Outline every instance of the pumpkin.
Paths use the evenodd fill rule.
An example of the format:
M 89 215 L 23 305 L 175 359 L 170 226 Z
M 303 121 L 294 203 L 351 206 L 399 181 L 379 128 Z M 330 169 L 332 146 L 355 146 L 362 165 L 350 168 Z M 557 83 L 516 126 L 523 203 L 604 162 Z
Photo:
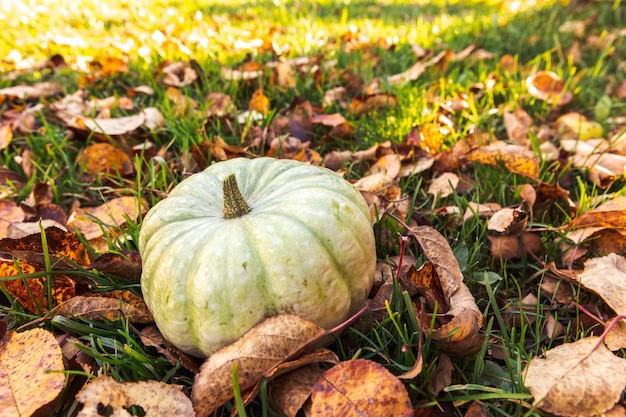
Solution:
M 363 197 L 351 184 L 330 170 L 290 160 L 237 158 L 215 164 L 184 180 L 146 214 L 141 227 L 138 246 L 142 259 L 141 287 L 145 300 L 165 338 L 184 352 L 203 358 L 236 340 L 266 317 L 282 313 L 295 314 L 326 329 L 336 326 L 362 307 L 372 286 L 376 262 L 375 243 L 370 213 Z

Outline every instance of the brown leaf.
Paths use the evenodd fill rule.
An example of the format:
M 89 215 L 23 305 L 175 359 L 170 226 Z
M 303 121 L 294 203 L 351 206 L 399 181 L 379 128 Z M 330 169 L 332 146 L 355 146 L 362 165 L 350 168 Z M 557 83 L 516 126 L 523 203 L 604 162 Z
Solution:
M 619 315 L 626 315 L 626 259 L 622 256 L 612 253 L 606 256 L 587 260 L 584 265 L 584 271 L 577 274 L 580 283 L 586 288 L 591 290 L 603 298 L 606 303 Z
M 55 95 L 61 92 L 62 90 L 58 84 L 50 82 L 39 82 L 32 85 L 23 85 L 4 88 L 0 90 L 0 96 L 4 96 L 12 98 L 23 99 L 37 99 L 41 97 L 45 97 Z
M 458 262 L 453 252 L 445 238 L 431 226 L 419 226 L 408 229 L 412 236 L 416 238 L 426 256 L 433 264 L 440 286 L 450 308 L 440 316 L 440 326 L 432 331 L 432 335 L 435 340 L 442 340 L 448 342 L 449 348 L 469 354 L 479 346 L 476 342 L 479 330 L 482 325 L 482 314 L 476 304 L 473 296 L 463 281 L 463 276 Z
M 506 207 L 499 210 L 494 213 L 489 220 L 487 225 L 487 229 L 506 234 L 516 234 L 522 230 L 524 230 L 527 222 L 527 213 L 524 209 L 523 205 L 514 208 L 512 207 Z
M 105 319 L 113 321 L 123 318 L 127 319 L 133 323 L 145 324 L 155 322 L 143 299 L 138 297 L 127 291 L 117 290 L 97 296 L 76 296 L 53 309 L 51 313 L 66 317 L 82 317 L 97 320 Z
M 242 391 L 254 386 L 257 382 L 267 371 L 271 369 L 307 344 L 311 339 L 324 333 L 323 329 L 294 315 L 283 314 L 268 318 L 256 326 L 235 342 L 215 352 L 205 361 L 201 368 L 201 372 L 196 376 L 191 396 L 197 415 L 208 415 L 234 396 L 231 382 L 231 374 L 233 366 L 237 366 L 239 373 L 239 384 Z
M 525 384 L 530 390 L 534 398 L 533 404 L 545 411 L 559 415 L 568 416 L 594 416 L 611 408 L 618 402 L 623 391 L 626 386 L 626 360 L 613 355 L 597 337 L 587 337 L 576 342 L 564 344 L 548 351 L 545 358 L 533 358 L 527 366 Z
M 432 181 L 428 188 L 427 193 L 433 195 L 435 199 L 441 198 L 445 198 L 453 194 L 460 182 L 460 178 L 455 174 L 451 172 L 445 172 L 440 175 Z
M 249 105 L 249 110 L 258 112 L 266 116 L 269 112 L 270 102 L 263 92 L 262 88 L 258 88 L 253 94 L 250 100 Z
M 109 231 L 125 224 L 127 220 L 136 221 L 141 213 L 145 211 L 148 203 L 142 199 L 140 200 L 135 197 L 126 196 L 116 198 L 109 201 L 98 207 L 77 209 L 70 217 L 68 221 L 68 226 L 72 227 L 82 234 L 88 241 L 102 236 Z
M 467 160 L 498 167 L 501 164 L 510 172 L 528 177 L 532 179 L 538 179 L 540 162 L 532 151 L 518 145 L 508 144 L 498 141 L 471 151 L 467 156 Z
M 454 369 L 454 365 L 450 357 L 444 353 L 440 353 L 438 357 L 437 365 L 435 371 L 431 376 L 430 382 L 433 389 L 434 396 L 440 394 L 443 389 L 451 385 L 452 381 L 452 373 Z
M 195 374 L 199 374 L 201 364 L 199 360 L 186 354 L 175 347 L 165 339 L 156 326 L 157 325 L 148 325 L 141 330 L 133 329 L 141 339 L 142 343 L 146 346 L 154 347 L 161 354 L 173 365 L 177 365 L 179 362 L 187 369 L 191 371 Z
M 398 101 L 395 95 L 387 93 L 380 93 L 367 96 L 354 97 L 349 107 L 350 112 L 358 114 L 364 114 L 373 112 L 382 109 L 397 107 Z
M 537 233 L 525 232 L 520 235 L 509 235 L 487 236 L 491 244 L 491 255 L 496 259 L 506 260 L 522 258 L 524 254 L 540 254 L 543 248 L 543 244 L 541 238 Z
M 568 227 L 572 228 L 591 227 L 597 227 L 621 229 L 626 229 L 626 196 L 621 196 L 612 199 L 589 211 L 575 218 L 569 223 Z
M 174 62 L 167 65 L 162 69 L 163 76 L 163 82 L 166 86 L 175 87 L 182 87 L 190 85 L 197 80 L 198 76 L 195 70 L 189 66 L 189 64 L 182 62 Z
M 539 71 L 526 78 L 526 87 L 529 93 L 534 97 L 552 104 L 560 106 L 567 104 L 573 99 L 573 95 L 571 92 L 564 90 L 564 82 L 558 75 L 553 72 L 547 71 Z
M 77 162 L 87 171 L 91 174 L 95 176 L 102 174 L 114 174 L 118 173 L 123 176 L 131 175 L 134 171 L 134 165 L 129 155 L 118 147 L 108 143 L 95 143 L 84 148 L 77 158 Z
M 0 413 L 4 416 L 30 416 L 52 401 L 56 399 L 64 387 L 65 379 L 62 350 L 53 334 L 43 329 L 32 329 L 19 333 L 9 331 L 0 341 Z
M 134 250 L 123 250 L 118 253 L 116 252 L 106 252 L 99 255 L 87 268 L 99 271 L 100 272 L 114 274 L 130 280 L 137 280 L 141 277 L 142 267 L 141 258 L 139 252 Z
M 25 214 L 21 207 L 16 204 L 11 200 L 1 199 L 0 202 L 0 240 L 8 236 L 8 229 L 11 224 L 16 223 L 21 223 L 25 218 Z
M 109 376 L 101 376 L 88 384 L 76 395 L 76 400 L 84 405 L 76 417 L 88 417 L 100 415 L 100 407 L 112 407 L 113 416 L 130 416 L 126 409 L 134 405 L 141 407 L 147 416 L 170 416 L 191 417 L 195 416 L 191 402 L 182 391 L 182 386 L 166 384 L 158 381 L 147 381 L 119 383 Z
M 533 120 L 527 112 L 520 107 L 512 112 L 505 110 L 503 117 L 505 126 L 509 140 L 518 145 L 525 146 L 529 145 L 530 141 L 528 135 L 533 124 Z
M 429 59 L 425 59 L 416 63 L 408 69 L 400 73 L 389 76 L 387 80 L 391 85 L 399 84 L 403 84 L 407 82 L 415 80 L 421 76 L 425 71 L 429 67 L 434 65 L 440 62 L 447 55 L 447 51 L 441 51 L 439 54 Z
M 290 417 L 295 417 L 306 401 L 310 397 L 313 387 L 318 379 L 325 371 L 317 364 L 311 364 L 299 368 L 286 374 L 280 376 L 272 381 L 270 387 L 270 397 L 277 410 L 283 415 Z
M 311 417 L 332 416 L 402 416 L 409 417 L 413 416 L 413 409 L 406 389 L 400 381 L 381 365 L 365 359 L 358 359 L 342 362 L 325 372 L 318 380 L 313 388 L 311 411 Z

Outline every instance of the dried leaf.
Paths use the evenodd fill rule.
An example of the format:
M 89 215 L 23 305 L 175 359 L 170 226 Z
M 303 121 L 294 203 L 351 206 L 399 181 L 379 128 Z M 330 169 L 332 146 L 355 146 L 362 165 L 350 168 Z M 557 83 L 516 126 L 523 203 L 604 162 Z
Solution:
M 32 85 L 23 85 L 4 88 L 0 89 L 0 97 L 3 96 L 20 99 L 37 99 L 41 97 L 45 97 L 55 95 L 61 92 L 62 90 L 58 84 L 50 82 L 39 82 Z
M 18 333 L 10 331 L 0 340 L 0 416 L 30 416 L 52 401 L 56 399 L 64 387 L 65 379 L 62 350 L 53 334 L 43 329 L 33 329 Z
M 260 88 L 253 93 L 251 100 L 250 98 L 249 107 L 249 111 L 255 111 L 263 115 L 267 115 L 269 112 L 270 102 L 268 98 L 264 95 L 263 90 Z
M 432 331 L 432 335 L 435 340 L 444 340 L 450 345 L 446 348 L 470 354 L 478 347 L 477 340 L 480 338 L 478 334 L 479 330 L 482 325 L 482 314 L 476 304 L 473 296 L 463 281 L 463 276 L 458 262 L 448 243 L 442 235 L 430 226 L 417 226 L 409 229 L 412 236 L 416 238 L 426 256 L 432 263 L 436 272 L 437 278 L 444 296 L 450 308 L 438 317 L 446 319 L 440 326 Z
M 191 402 L 182 391 L 182 386 L 172 385 L 156 381 L 147 381 L 119 383 L 109 376 L 101 376 L 91 382 L 78 393 L 76 397 L 77 401 L 84 404 L 82 409 L 76 417 L 86 417 L 99 416 L 101 407 L 111 407 L 114 416 L 127 417 L 132 416 L 126 409 L 134 405 L 141 406 L 146 416 L 170 416 L 191 417 L 195 416 Z
M 215 352 L 202 364 L 201 371 L 196 377 L 191 396 L 197 415 L 208 415 L 234 396 L 231 382 L 232 366 L 237 366 L 239 373 L 239 384 L 242 391 L 254 386 L 257 382 L 267 371 L 271 369 L 307 344 L 311 339 L 324 333 L 323 329 L 294 315 L 283 314 L 268 318 L 256 326 L 235 342 Z
M 123 318 L 128 320 L 133 323 L 145 324 L 154 322 L 152 315 L 142 298 L 138 297 L 127 291 L 118 291 L 103 294 L 99 296 L 76 296 L 53 309 L 51 313 L 67 317 L 82 317 L 96 320 L 105 319 L 113 321 Z
M 594 416 L 611 408 L 618 402 L 623 391 L 626 386 L 626 360 L 613 355 L 597 337 L 587 337 L 576 342 L 564 344 L 548 351 L 545 358 L 533 358 L 527 366 L 525 384 L 530 390 L 534 398 L 533 404 L 545 411 L 559 415 L 568 416 Z
M 409 417 L 413 416 L 413 409 L 406 389 L 400 381 L 381 365 L 365 359 L 359 359 L 342 362 L 325 372 L 318 380 L 313 389 L 311 411 L 310 415 L 314 417 L 329 416 L 380 416 Z
M 626 258 L 615 253 L 611 253 L 606 256 L 587 260 L 584 265 L 584 271 L 576 275 L 580 282 L 584 287 L 591 290 L 603 298 L 606 303 L 619 315 L 626 315 Z
M 147 204 L 143 199 L 140 200 L 135 197 L 127 196 L 113 199 L 98 207 L 77 209 L 70 217 L 68 221 L 68 226 L 74 228 L 78 231 L 88 240 L 92 240 L 101 236 L 110 229 L 114 229 L 125 224 L 127 220 L 136 221 L 141 213 L 145 211 Z
M 290 417 L 295 417 L 311 394 L 313 387 L 318 379 L 325 371 L 317 364 L 311 364 L 299 368 L 286 374 L 280 376 L 272 381 L 270 387 L 270 397 L 273 403 L 281 414 Z
M 467 160 L 498 167 L 501 164 L 510 172 L 528 177 L 532 179 L 538 179 L 540 163 L 538 159 L 532 151 L 518 145 L 507 144 L 501 141 L 497 141 L 489 145 L 471 151 L 467 156 Z
M 524 254 L 533 254 L 537 255 L 541 253 L 543 246 L 541 236 L 535 233 L 525 232 L 520 235 L 509 235 L 487 236 L 487 237 L 491 243 L 491 254 L 494 258 L 503 260 L 512 259 L 517 259 L 522 258 Z
M 374 95 L 354 97 L 349 107 L 350 112 L 358 114 L 365 114 L 384 109 L 398 106 L 398 101 L 395 95 L 387 93 L 372 94 Z
M 95 176 L 102 174 L 119 174 L 123 176 L 128 176 L 134 172 L 134 166 L 133 162 L 128 154 L 119 148 L 109 143 L 94 143 L 83 149 L 77 159 L 77 161 L 86 171 Z
M 547 71 L 538 71 L 538 72 L 530 76 L 526 80 L 526 87 L 529 93 L 534 97 L 558 106 L 562 106 L 568 103 L 573 99 L 573 95 L 571 92 L 564 90 L 564 82 L 558 75 L 553 72 Z
M 503 117 L 505 126 L 509 140 L 518 145 L 525 146 L 529 145 L 529 139 L 528 135 L 533 123 L 533 120 L 527 112 L 521 108 L 518 108 L 511 112 L 505 110 Z
M 433 180 L 430 185 L 427 192 L 433 195 L 435 199 L 440 198 L 445 198 L 451 195 L 455 192 L 458 185 L 461 179 L 455 174 L 450 172 L 445 172 L 438 177 Z

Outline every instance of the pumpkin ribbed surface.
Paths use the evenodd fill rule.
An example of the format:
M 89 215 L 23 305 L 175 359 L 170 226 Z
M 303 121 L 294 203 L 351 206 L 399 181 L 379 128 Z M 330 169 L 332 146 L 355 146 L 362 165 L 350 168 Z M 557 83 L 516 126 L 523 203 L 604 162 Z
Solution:
M 139 237 L 139 248 L 143 263 L 141 286 L 145 300 L 165 338 L 182 350 L 195 356 L 205 356 L 237 339 L 267 316 L 283 313 L 296 314 L 325 328 L 330 328 L 342 322 L 362 306 L 372 285 L 376 262 L 375 243 L 368 207 L 359 192 L 334 172 L 295 161 L 266 158 L 249 159 L 239 158 L 216 164 L 184 180 L 163 200 L 154 206 L 144 218 Z M 249 206 L 249 211 L 239 217 L 224 219 L 222 181 L 234 173 L 241 194 Z

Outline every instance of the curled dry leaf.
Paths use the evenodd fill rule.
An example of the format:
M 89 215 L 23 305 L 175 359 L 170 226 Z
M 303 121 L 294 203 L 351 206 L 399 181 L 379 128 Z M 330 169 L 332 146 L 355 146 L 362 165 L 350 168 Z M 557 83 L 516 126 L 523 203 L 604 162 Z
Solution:
M 563 80 L 556 73 L 549 71 L 538 71 L 526 79 L 526 87 L 529 93 L 534 97 L 558 106 L 562 106 L 569 103 L 573 98 L 573 94 L 570 92 L 565 90 Z
M 610 409 L 618 402 L 623 391 L 626 386 L 626 360 L 618 357 L 610 352 L 598 337 L 588 337 L 573 343 L 564 344 L 548 351 L 545 358 L 533 358 L 527 366 L 525 384 L 530 390 L 534 398 L 533 404 L 545 411 L 559 415 L 576 417 L 593 416 Z
M 65 384 L 65 380 L 62 350 L 53 334 L 43 329 L 33 329 L 18 333 L 10 331 L 0 340 L 0 416 L 30 416 L 54 400 L 61 392 Z
M 270 397 L 277 410 L 287 417 L 295 417 L 306 401 L 310 397 L 313 387 L 318 379 L 325 371 L 317 364 L 309 364 L 286 374 L 280 376 L 272 381 L 270 389 Z
M 381 365 L 365 359 L 358 359 L 342 362 L 325 372 L 317 381 L 313 388 L 311 410 L 311 417 L 342 416 L 346 417 L 355 416 L 375 416 L 408 417 L 413 416 L 413 409 L 406 388 L 397 378 Z
M 432 262 L 438 283 L 450 309 L 439 314 L 447 319 L 432 331 L 433 339 L 446 341 L 448 345 L 445 347 L 451 352 L 463 352 L 467 354 L 474 352 L 480 345 L 477 340 L 482 339 L 479 334 L 479 330 L 482 325 L 482 314 L 476 304 L 473 296 L 463 281 L 463 276 L 458 262 L 446 239 L 437 231 L 429 226 L 417 226 L 409 229 L 420 245 L 427 258 Z
M 84 387 L 76 396 L 77 401 L 84 404 L 82 409 L 76 417 L 88 417 L 101 415 L 99 411 L 102 406 L 112 408 L 113 415 L 121 417 L 128 417 L 132 416 L 126 409 L 134 405 L 142 408 L 146 416 L 170 416 L 191 417 L 195 416 L 191 401 L 182 391 L 181 386 L 171 385 L 156 381 L 147 381 L 120 383 L 108 376 L 101 376 Z
M 239 384 L 242 391 L 254 386 L 265 373 L 305 346 L 312 339 L 323 334 L 323 329 L 295 315 L 284 314 L 268 318 L 256 326 L 235 342 L 213 353 L 204 363 L 201 368 L 201 372 L 196 376 L 191 396 L 192 401 L 197 414 L 202 416 L 210 414 L 224 403 L 233 397 L 233 388 L 231 382 L 232 367 L 237 366 L 239 373 Z

